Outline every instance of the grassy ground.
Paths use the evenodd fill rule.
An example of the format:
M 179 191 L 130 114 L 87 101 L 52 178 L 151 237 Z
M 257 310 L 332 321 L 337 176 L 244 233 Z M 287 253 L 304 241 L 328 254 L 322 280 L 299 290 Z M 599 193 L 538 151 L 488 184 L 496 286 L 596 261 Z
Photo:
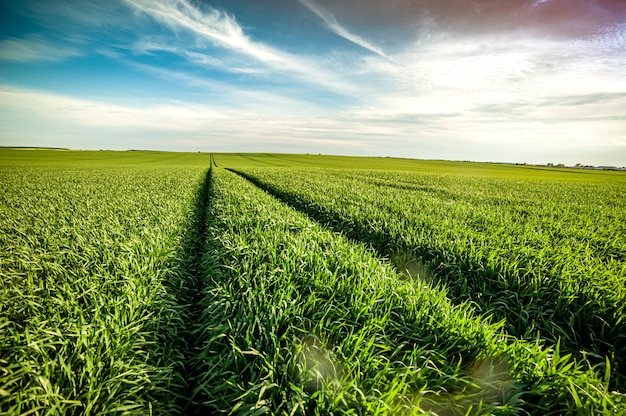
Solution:
M 64 165 L 69 166 L 99 166 L 104 167 L 123 166 L 172 166 L 201 167 L 209 169 L 210 153 L 186 153 L 143 151 L 88 151 L 31 149 L 27 150 L 19 149 L 0 149 L 0 164 L 5 165 L 29 165 L 48 166 L 53 165 L 60 166 Z
M 626 184 L 625 173 L 474 163 L 312 155 L 83 151 L 0 148 L 0 413 L 164 414 L 366 414 L 624 414 L 626 396 L 610 390 L 611 359 L 591 363 L 583 357 L 565 354 L 559 344 L 516 338 L 504 330 L 506 323 L 484 315 L 474 299 L 451 299 L 455 291 L 410 278 L 365 242 L 355 242 L 323 222 L 286 204 L 224 168 L 259 169 L 302 177 L 307 171 L 292 168 L 313 168 L 319 178 L 341 167 L 355 188 L 366 185 L 372 195 L 382 194 L 376 184 L 411 186 L 405 176 L 437 177 L 457 187 L 448 189 L 462 203 L 463 183 L 485 180 L 534 185 L 588 183 L 585 190 Z M 364 184 L 363 167 L 373 171 Z M 391 198 L 396 188 L 385 186 Z M 387 171 L 387 182 L 378 178 Z
M 621 368 L 618 374 L 624 374 L 620 358 L 626 351 L 626 328 L 623 321 L 626 294 L 623 283 L 626 279 L 624 238 L 626 230 L 616 219 L 626 208 L 626 186 L 611 182 L 534 181 L 405 172 L 296 168 L 245 168 L 238 171 L 256 184 L 281 200 L 353 240 L 367 244 L 383 258 L 389 259 L 403 269 L 409 266 L 410 274 L 433 285 L 444 285 L 454 301 L 471 300 L 476 310 L 497 320 L 505 320 L 507 333 L 526 339 L 534 339 L 539 333 L 546 344 L 560 343 L 571 352 L 592 354 L 604 362 L 604 355 L 615 356 Z
M 177 414 L 181 408 L 180 396 L 186 389 L 185 365 L 190 337 L 185 322 L 192 321 L 187 303 L 193 290 L 194 213 L 198 191 L 205 177 L 207 167 L 157 166 L 140 161 L 122 166 L 102 161 L 72 161 L 44 151 L 45 161 L 0 163 L 0 358 L 0 414 L 150 414 Z
M 394 158 L 291 154 L 259 153 L 213 153 L 216 166 L 228 168 L 259 167 L 310 167 L 404 171 L 467 176 L 477 176 L 549 181 L 561 181 L 626 182 L 626 172 L 589 170 L 490 163 L 425 160 Z M 7 164 L 78 164 L 83 163 L 99 165 L 124 165 L 147 164 L 178 166 L 208 166 L 210 153 L 185 153 L 146 151 L 77 151 L 73 150 L 11 149 L 0 149 L 0 163 Z
M 276 154 L 227 153 L 225 154 L 215 153 L 214 157 L 217 164 L 221 167 L 233 168 L 254 167 L 308 167 L 383 170 L 403 171 L 464 176 L 477 176 L 531 180 L 554 181 L 611 181 L 626 182 L 626 172 L 586 170 L 550 167 L 489 163 L 407 159 L 395 158 L 312 155 Z

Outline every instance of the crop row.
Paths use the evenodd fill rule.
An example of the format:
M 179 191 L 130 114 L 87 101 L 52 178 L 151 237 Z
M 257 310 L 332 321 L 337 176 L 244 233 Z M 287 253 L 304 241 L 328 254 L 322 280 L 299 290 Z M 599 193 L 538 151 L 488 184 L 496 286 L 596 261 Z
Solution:
M 196 335 L 203 342 L 196 364 L 195 400 L 199 406 L 232 414 L 418 414 L 432 412 L 440 414 L 562 414 L 581 412 L 620 412 L 626 408 L 623 397 L 607 391 L 608 368 L 601 381 L 585 360 L 579 362 L 560 354 L 559 347 L 545 348 L 534 342 L 521 341 L 505 334 L 500 325 L 474 314 L 470 302 L 451 303 L 443 289 L 402 279 L 390 264 L 375 257 L 366 245 L 355 243 L 309 219 L 231 172 L 216 169 L 210 182 L 205 253 L 202 263 L 205 288 L 200 302 L 203 313 Z
M 506 332 L 525 339 L 542 338 L 549 345 L 558 341 L 570 351 L 583 351 L 596 362 L 603 362 L 606 355 L 623 368 L 626 364 L 619 358 L 626 356 L 626 245 L 626 225 L 621 219 L 626 211 L 624 184 L 563 182 L 559 183 L 393 172 L 316 169 L 244 169 L 246 176 L 287 202 L 352 239 L 367 243 L 381 255 L 390 258 L 401 271 L 432 284 L 444 284 L 453 300 L 471 302 L 481 314 L 493 316 L 496 321 L 504 320 Z M 621 367 L 618 374 L 626 373 Z
M 188 389 L 184 366 L 189 312 L 183 303 L 190 281 L 189 251 L 192 246 L 194 208 L 205 169 L 127 167 L 89 167 L 85 165 L 41 166 L 15 164 L 0 169 L 0 316 L 0 413 L 5 414 L 170 414 L 179 412 L 186 399 L 179 397 Z

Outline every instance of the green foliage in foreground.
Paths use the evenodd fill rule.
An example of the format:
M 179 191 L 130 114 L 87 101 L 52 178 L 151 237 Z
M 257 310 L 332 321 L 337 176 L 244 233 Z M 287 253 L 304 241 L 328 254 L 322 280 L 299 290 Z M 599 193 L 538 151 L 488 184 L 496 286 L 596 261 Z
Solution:
M 244 170 L 263 186 L 290 203 L 351 238 L 369 244 L 381 254 L 390 258 L 400 270 L 431 284 L 444 283 L 453 299 L 472 301 L 480 313 L 506 321 L 505 328 L 510 334 L 533 340 L 538 334 L 551 345 L 560 339 L 570 352 L 584 350 L 604 363 L 604 356 L 615 357 L 622 368 L 626 363 L 619 359 L 626 356 L 626 245 L 626 224 L 621 220 L 626 212 L 626 185 L 621 183 L 546 182 L 394 172 L 305 169 L 264 169 Z
M 204 176 L 205 168 L 103 167 L 94 168 L 78 163 L 73 166 L 3 166 L 0 170 L 0 389 L 0 414 L 171 414 L 180 411 L 178 394 L 185 390 L 183 344 L 188 318 L 179 290 L 187 285 L 185 249 L 197 191 Z
M 423 414 L 513 414 L 622 413 L 626 408 L 623 397 L 608 392 L 607 385 L 584 363 L 560 354 L 558 346 L 548 349 L 503 335 L 500 325 L 474 315 L 470 303 L 452 304 L 443 290 L 402 280 L 390 265 L 377 260 L 363 245 L 353 243 L 315 223 L 228 171 L 216 170 L 210 190 L 207 247 L 203 262 L 206 278 L 202 304 L 204 313 L 196 334 L 203 342 L 203 352 L 198 356 L 195 401 L 206 408 L 233 414 Z
M 476 314 L 473 303 L 449 300 L 451 292 L 426 282 L 405 280 L 390 264 L 375 257 L 368 245 L 356 244 L 294 211 L 239 177 L 218 168 L 210 184 L 208 210 L 206 170 L 212 160 L 208 154 L 182 154 L 159 152 L 0 151 L 0 414 L 205 414 L 212 411 L 227 414 L 586 414 L 623 414 L 626 408 L 625 396 L 609 391 L 610 362 L 594 366 L 563 353 L 558 344 L 548 347 L 509 336 L 489 317 Z M 364 159 L 297 155 L 230 155 L 228 160 L 220 155 L 214 160 L 218 166 L 229 163 L 335 166 L 343 162 L 358 167 Z M 452 170 L 469 167 L 468 176 L 477 176 L 483 168 L 497 176 L 512 174 L 514 167 L 377 159 L 377 167 Z

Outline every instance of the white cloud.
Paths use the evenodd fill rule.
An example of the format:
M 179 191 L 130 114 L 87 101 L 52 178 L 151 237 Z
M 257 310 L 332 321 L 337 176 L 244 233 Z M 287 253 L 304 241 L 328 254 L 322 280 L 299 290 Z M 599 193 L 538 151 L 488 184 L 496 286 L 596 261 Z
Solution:
M 226 13 L 207 6 L 202 11 L 185 0 L 123 0 L 129 5 L 136 10 L 149 16 L 175 30 L 186 30 L 201 39 L 205 40 L 229 53 L 234 53 L 253 59 L 257 66 L 262 64 L 261 68 L 253 66 L 253 62 L 248 62 L 247 66 L 240 66 L 241 72 L 250 73 L 261 73 L 263 68 L 271 69 L 274 75 L 289 76 L 295 77 L 300 83 L 320 86 L 338 93 L 350 94 L 355 92 L 355 87 L 345 78 L 337 75 L 319 63 L 320 57 L 312 58 L 302 57 L 288 53 L 261 42 L 257 42 L 249 38 L 245 33 L 234 17 Z M 187 56 L 193 58 L 195 53 L 201 53 L 197 47 L 187 47 Z
M 372 80 L 370 96 L 363 99 L 370 104 L 363 111 L 388 115 L 399 114 L 427 114 L 472 112 L 478 107 L 489 107 L 490 112 L 508 113 L 512 110 L 528 112 L 528 116 L 536 116 L 548 110 L 558 119 L 558 112 L 570 97 L 597 97 L 609 94 L 626 94 L 626 80 L 623 76 L 623 70 L 626 66 L 626 57 L 608 56 L 594 44 L 587 42 L 569 42 L 546 39 L 534 34 L 515 34 L 515 35 L 448 37 L 435 38 L 429 43 L 417 44 L 393 56 L 394 62 L 382 62 L 375 60 L 363 60 L 360 72 Z M 583 102 L 577 106 L 578 116 L 587 110 L 587 117 L 595 110 L 607 115 L 618 115 L 622 113 L 616 102 Z M 566 118 L 575 109 L 569 109 Z
M 557 39 L 526 32 L 456 36 L 436 33 L 388 54 L 341 26 L 335 17 L 312 0 L 299 0 L 320 17 L 333 32 L 377 55 L 335 52 L 314 57 L 295 55 L 251 38 L 232 15 L 185 0 L 124 0 L 126 5 L 177 32 L 177 36 L 155 35 L 145 21 L 137 20 L 139 41 L 116 38 L 116 47 L 94 49 L 148 75 L 177 84 L 176 97 L 192 97 L 195 103 L 169 100 L 149 104 L 137 101 L 122 105 L 32 90 L 0 89 L 0 139 L 6 144 L 38 144 L 47 139 L 50 146 L 79 147 L 188 149 L 313 152 L 485 160 L 497 160 L 625 165 L 624 144 L 626 96 L 626 56 L 621 52 L 626 44 L 626 25 L 617 25 L 578 40 Z M 43 39 L 8 39 L 0 41 L 0 59 L 22 62 L 66 59 L 80 52 L 71 48 L 55 47 Z M 158 59 L 133 59 L 133 54 L 162 54 L 177 64 L 162 68 L 137 62 L 166 62 Z M 216 70 L 243 75 L 211 77 Z M 192 63 L 194 71 L 184 72 Z
M 139 11 L 148 15 L 174 29 L 186 29 L 210 41 L 217 46 L 235 50 L 266 63 L 277 64 L 283 64 L 288 61 L 287 57 L 281 52 L 261 43 L 254 42 L 246 36 L 234 17 L 224 12 L 208 7 L 206 13 L 193 6 L 186 0 L 125 0 L 127 4 Z
M 207 138 L 217 139 L 221 145 L 229 145 L 233 151 L 235 143 L 252 142 L 262 147 L 264 142 L 283 143 L 307 139 L 323 141 L 328 139 L 314 135 L 310 128 L 319 124 L 324 118 L 302 108 L 303 104 L 287 100 L 280 104 L 278 98 L 270 93 L 231 89 L 226 85 L 210 83 L 202 86 L 219 88 L 217 93 L 227 95 L 233 100 L 246 102 L 242 105 L 219 107 L 175 101 L 158 102 L 148 106 L 144 102 L 122 105 L 33 90 L 27 90 L 0 86 L 0 143 L 7 145 L 24 145 L 37 144 L 50 139 L 50 144 L 62 147 L 86 148 L 101 147 L 97 144 L 107 139 L 119 144 L 113 148 L 137 147 L 135 143 L 143 137 L 175 144 L 177 149 L 189 142 L 197 145 Z M 259 111 L 263 106 L 267 112 Z M 187 80 L 198 82 L 203 80 Z
M 86 126 L 94 128 L 141 128 L 159 130 L 194 130 L 206 126 L 223 115 L 209 107 L 177 102 L 172 102 L 148 107 L 134 106 L 125 106 L 39 91 L 17 89 L 4 87 L 0 89 L 0 106 L 5 114 L 11 113 L 24 115 L 29 114 L 34 119 L 67 125 L 69 129 L 73 126 Z M 6 115 L 3 124 L 8 125 L 15 124 Z
M 536 7 L 542 4 L 549 2 L 551 0 L 536 0 L 532 3 L 532 7 Z
M 0 143 L 7 145 L 33 145 L 92 149 L 103 148 L 115 149 L 144 148 L 170 150 L 243 151 L 263 151 L 371 155 L 472 160 L 578 163 L 624 165 L 623 146 L 623 119 L 605 120 L 599 124 L 597 120 L 582 117 L 574 121 L 546 120 L 539 117 L 508 117 L 506 113 L 493 113 L 482 111 L 436 114 L 431 112 L 378 114 L 361 111 L 315 115 L 292 113 L 270 114 L 224 111 L 210 106 L 169 101 L 150 105 L 121 105 L 75 98 L 46 92 L 0 88 Z M 613 99 L 608 98 L 600 102 L 611 103 Z M 620 104 L 620 96 L 613 98 Z
M 251 115 L 255 114 L 260 116 L 275 115 L 295 116 L 305 114 L 314 115 L 325 113 L 327 109 L 322 107 L 306 97 L 302 99 L 291 98 L 289 88 L 285 91 L 278 87 L 268 89 L 260 88 L 239 87 L 230 83 L 218 81 L 214 79 L 197 76 L 184 72 L 166 69 L 159 67 L 142 64 L 131 64 L 132 67 L 149 74 L 157 76 L 170 81 L 175 80 L 185 87 L 192 87 L 196 96 L 205 102 L 213 104 L 223 112 Z
M 38 38 L 25 39 L 9 37 L 0 41 L 0 60 L 18 62 L 59 61 L 73 57 L 82 55 L 78 50 L 72 47 L 61 46 L 56 43 L 49 42 Z
M 390 59 L 388 57 L 382 49 L 372 44 L 363 38 L 351 32 L 339 23 L 336 19 L 334 15 L 323 8 L 313 0 L 299 0 L 302 4 L 322 19 L 327 26 L 332 32 L 341 37 L 367 50 L 387 59 Z
M 150 54 L 154 52 L 168 52 L 179 56 L 194 64 L 205 67 L 214 68 L 226 72 L 238 74 L 253 74 L 260 75 L 268 72 L 263 68 L 248 65 L 242 60 L 229 58 L 225 60 L 209 54 L 201 52 L 169 42 L 165 40 L 144 39 L 132 45 L 131 50 L 137 54 Z

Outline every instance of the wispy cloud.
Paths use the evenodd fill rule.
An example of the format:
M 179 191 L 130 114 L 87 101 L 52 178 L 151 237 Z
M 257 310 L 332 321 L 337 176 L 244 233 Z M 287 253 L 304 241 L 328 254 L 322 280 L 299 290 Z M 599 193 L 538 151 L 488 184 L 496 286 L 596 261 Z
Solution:
M 322 117 L 294 114 L 277 117 L 271 114 L 247 113 L 245 108 L 236 111 L 224 111 L 208 105 L 169 101 L 148 105 L 141 103 L 122 105 L 73 97 L 41 91 L 19 89 L 0 85 L 0 145 L 15 145 L 67 147 L 81 149 L 121 149 L 136 148 L 223 151 L 233 151 L 244 148 L 248 151 L 284 151 L 286 145 L 299 152 L 314 152 L 320 149 L 336 149 L 335 153 L 350 153 L 353 149 L 368 148 L 364 144 L 345 134 L 349 131 Z M 321 132 L 330 133 L 326 137 Z
M 327 26 L 333 33 L 361 47 L 380 56 L 388 59 L 388 57 L 382 49 L 374 45 L 358 35 L 351 32 L 339 23 L 333 14 L 328 11 L 312 0 L 299 0 L 302 4 L 322 19 Z
M 623 51 L 626 49 L 626 23 L 621 23 L 619 24 L 612 25 L 601 28 L 583 39 L 583 42 L 596 49 L 601 49 L 605 52 L 612 52 L 618 54 L 623 57 L 624 55 Z
M 162 103 L 158 105 L 146 106 L 136 106 L 112 104 L 104 101 L 96 101 L 34 90 L 26 90 L 0 86 L 0 107 L 8 113 L 10 111 L 24 115 L 29 114 L 33 117 L 42 120 L 54 120 L 58 122 L 63 122 L 69 127 L 74 126 L 101 127 L 114 126 L 118 128 L 139 128 L 175 130 L 195 130 L 201 127 L 209 125 L 211 121 L 224 117 L 220 112 L 206 106 L 177 102 Z
M 536 7 L 544 3 L 546 3 L 550 1 L 551 0 L 536 0 L 532 3 L 531 7 Z
M 246 62 L 240 59 L 239 60 L 231 58 L 227 60 L 217 57 L 213 54 L 204 53 L 198 50 L 168 42 L 166 40 L 148 39 L 144 39 L 133 44 L 130 48 L 134 54 L 151 54 L 155 52 L 166 52 L 175 54 L 194 64 L 205 67 L 215 68 L 221 71 L 239 74 L 263 74 L 267 72 L 264 68 L 257 66 L 250 65 Z
M 325 115 L 295 114 L 290 116 L 285 113 L 279 115 L 226 111 L 206 105 L 170 101 L 147 105 L 143 103 L 121 105 L 37 91 L 0 87 L 0 145 L 33 145 L 96 149 L 101 148 L 116 149 L 139 148 L 220 151 L 283 151 L 344 154 L 407 156 L 425 158 L 574 163 L 578 162 L 623 165 L 623 119 L 606 119 L 601 122 L 583 115 L 598 107 L 585 106 L 586 99 L 567 116 L 577 118 L 571 122 L 561 122 L 548 118 L 562 111 L 559 101 L 542 103 L 541 108 L 535 108 L 526 102 L 518 103 L 520 114 L 512 118 L 505 107 L 495 111 L 469 110 L 456 113 L 409 113 L 391 112 L 387 115 L 360 110 L 350 113 Z M 623 107 L 625 97 L 599 97 L 600 102 L 608 105 L 611 101 Z M 589 140 L 581 131 L 592 137 L 611 137 L 604 141 Z
M 0 88 L 0 139 L 6 144 L 42 144 L 82 148 L 146 148 L 318 152 L 484 160 L 505 160 L 576 163 L 623 164 L 626 97 L 626 54 L 626 25 L 613 19 L 588 18 L 586 5 L 607 3 L 577 0 L 569 20 L 554 11 L 567 8 L 561 0 L 528 1 L 482 2 L 482 12 L 473 9 L 474 2 L 451 0 L 335 0 L 300 0 L 295 6 L 313 22 L 294 21 L 293 9 L 269 2 L 256 5 L 260 14 L 247 10 L 236 16 L 204 0 L 118 0 L 107 4 L 93 0 L 77 6 L 70 0 L 25 0 L 36 19 L 32 30 L 39 34 L 21 38 L 21 31 L 0 39 L 0 62 L 55 62 L 83 55 L 85 65 L 76 65 L 76 76 L 43 71 L 46 65 L 32 65 L 32 89 Z M 585 30 L 556 34 L 570 19 L 574 26 L 583 20 L 592 22 Z M 11 70 L 3 82 L 28 86 L 26 77 Z M 93 80 L 107 81 L 107 93 L 97 100 Z M 217 2 L 235 12 L 247 3 Z M 593 152 L 592 146 L 602 146 L 607 157 Z M 56 93 L 34 90 L 56 85 Z M 544 24 L 530 24 L 529 15 Z
M 294 55 L 262 42 L 255 41 L 246 35 L 244 31 L 235 18 L 227 13 L 205 5 L 201 10 L 185 0 L 123 0 L 129 5 L 136 10 L 149 16 L 175 30 L 185 30 L 217 47 L 221 48 L 227 53 L 234 53 L 253 59 L 256 63 L 272 70 L 274 74 L 289 74 L 297 78 L 301 82 L 322 86 L 337 93 L 351 93 L 355 91 L 355 87 L 342 76 L 338 76 L 319 64 L 319 56 L 315 59 Z M 201 56 L 197 55 L 198 51 L 191 48 L 187 56 L 198 63 L 208 63 Z M 252 65 L 248 65 L 242 72 L 253 73 Z
M 281 88 L 264 89 L 240 87 L 229 83 L 190 74 L 186 72 L 173 70 L 144 64 L 132 64 L 133 67 L 152 76 L 156 76 L 170 81 L 174 80 L 185 88 L 193 88 L 198 97 L 204 102 L 211 103 L 223 113 L 230 114 L 267 116 L 279 114 L 287 116 L 299 116 L 305 114 L 321 114 L 328 111 L 328 106 L 322 105 L 308 95 L 300 98 L 292 96 L 289 87 Z
M 565 95 L 588 95 L 611 92 L 626 93 L 626 79 L 621 75 L 626 64 L 626 57 L 622 54 L 610 53 L 618 35 L 611 34 L 612 43 L 603 47 L 604 41 L 562 41 L 544 38 L 540 35 L 519 33 L 506 35 L 477 34 L 473 36 L 433 38 L 429 43 L 415 45 L 393 56 L 395 64 L 366 61 L 363 71 L 384 80 L 398 88 L 386 88 L 384 94 L 371 98 L 381 103 L 371 107 L 404 112 L 439 112 L 444 108 L 449 108 L 451 112 L 463 111 L 477 104 L 494 104 L 506 109 L 506 103 L 523 101 L 535 104 L 545 97 L 557 97 Z
M 0 41 L 0 60 L 24 63 L 42 61 L 61 61 L 73 57 L 80 56 L 81 52 L 75 48 L 71 47 L 62 46 L 58 44 L 36 38 L 25 39 L 10 37 Z
M 196 8 L 186 0 L 126 0 L 124 1 L 135 9 L 152 17 L 158 21 L 176 30 L 183 29 L 190 31 L 208 40 L 215 45 L 226 49 L 230 49 L 246 55 L 268 64 L 286 64 L 289 60 L 287 55 L 267 45 L 253 41 L 246 35 L 234 17 L 222 11 L 207 6 L 205 11 Z

